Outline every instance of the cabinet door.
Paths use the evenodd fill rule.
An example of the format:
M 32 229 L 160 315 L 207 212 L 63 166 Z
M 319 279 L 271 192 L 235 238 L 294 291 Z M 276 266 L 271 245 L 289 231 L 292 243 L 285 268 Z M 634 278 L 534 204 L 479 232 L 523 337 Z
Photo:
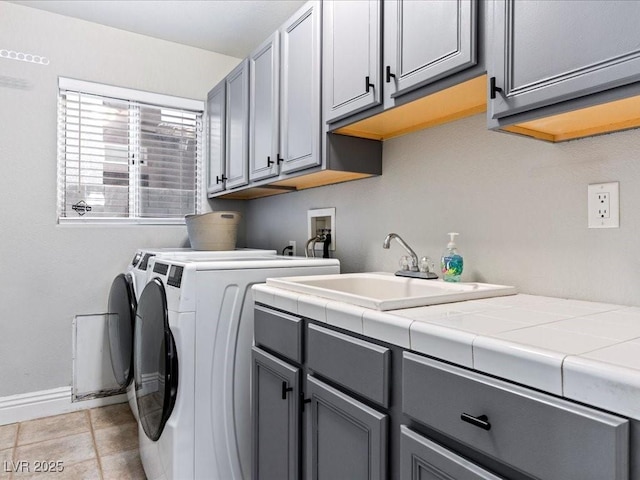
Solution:
M 249 158 L 250 168 L 249 177 L 253 181 L 278 175 L 279 166 L 277 160 L 279 153 L 278 146 L 279 130 L 279 36 L 276 32 L 249 56 L 250 84 L 250 99 Z
M 500 480 L 500 478 L 445 448 L 425 438 L 402 425 L 400 444 L 401 480 Z
M 300 414 L 299 401 L 299 369 L 253 346 L 252 351 L 252 430 L 253 452 L 252 479 L 257 480 L 296 480 L 300 477 L 299 460 L 300 456 L 299 423 Z
M 207 193 L 210 194 L 224 190 L 225 156 L 225 124 L 226 96 L 225 81 L 222 81 L 209 92 L 207 99 L 208 145 Z
M 493 65 L 488 65 L 490 77 L 495 77 L 495 84 L 503 90 L 492 95 L 489 107 L 493 119 L 587 95 L 640 80 L 640 30 L 637 23 L 640 18 L 640 2 L 620 0 L 603 2 L 575 1 L 527 1 L 501 0 L 495 2 L 492 18 L 492 31 Z
M 226 177 L 226 188 L 229 189 L 248 184 L 248 134 L 249 112 L 249 80 L 248 59 L 244 59 L 226 78 Z
M 381 46 L 381 2 L 377 0 L 354 1 L 350 0 L 334 0 L 323 4 L 323 89 L 325 122 L 330 122 L 379 104 L 381 100 L 382 86 L 380 82 Z
M 280 30 L 281 40 L 281 112 L 280 150 L 282 158 L 281 172 L 287 173 L 315 166 L 321 164 L 320 146 L 321 130 L 320 70 L 321 24 L 321 4 L 318 0 L 306 3 Z
M 310 441 L 311 449 L 311 471 L 313 480 L 331 480 L 338 479 L 361 480 L 382 480 L 387 478 L 387 430 L 388 416 L 377 411 L 348 396 L 311 376 L 307 376 L 307 394 L 310 399 L 311 411 Z
M 437 0 L 423 1 L 401 0 L 384 0 L 384 72 L 385 107 L 392 106 L 394 98 L 407 92 L 472 66 L 476 64 L 477 36 L 477 4 L 475 0 Z

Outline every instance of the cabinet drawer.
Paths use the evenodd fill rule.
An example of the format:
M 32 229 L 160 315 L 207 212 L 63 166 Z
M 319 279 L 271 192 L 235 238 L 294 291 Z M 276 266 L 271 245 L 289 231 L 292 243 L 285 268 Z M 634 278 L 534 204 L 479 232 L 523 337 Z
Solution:
M 302 342 L 303 322 L 301 318 L 267 309 L 256 305 L 254 312 L 254 337 L 256 346 L 261 346 L 278 353 L 298 363 L 302 363 Z
M 415 419 L 490 456 L 542 480 L 572 479 L 587 480 L 625 480 L 629 478 L 629 427 L 626 419 L 601 412 L 528 389 L 406 352 L 403 357 L 403 411 Z
M 308 328 L 307 359 L 308 366 L 317 373 L 387 408 L 389 400 L 389 372 L 391 351 L 387 348 L 383 347 L 334 331 L 310 324 Z
M 432 480 L 447 479 L 470 480 L 502 480 L 502 479 L 443 447 L 433 442 L 402 425 L 401 430 L 400 448 L 401 466 L 401 480 Z

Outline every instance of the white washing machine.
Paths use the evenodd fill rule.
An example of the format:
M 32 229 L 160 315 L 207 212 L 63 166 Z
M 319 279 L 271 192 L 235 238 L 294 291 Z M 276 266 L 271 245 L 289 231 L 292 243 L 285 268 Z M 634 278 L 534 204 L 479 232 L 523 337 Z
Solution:
M 257 256 L 240 259 L 212 261 L 172 261 L 156 257 L 150 261 L 153 272 L 139 300 L 136 321 L 134 364 L 136 397 L 140 416 L 139 429 L 140 454 L 148 480 L 171 479 L 243 480 L 251 477 L 250 379 L 251 371 L 251 346 L 253 342 L 253 300 L 250 287 L 271 277 L 329 274 L 339 273 L 339 260 L 273 256 Z
M 230 257 L 236 258 L 245 256 L 264 255 L 277 255 L 275 250 L 238 249 L 229 251 L 199 251 L 188 248 L 142 248 L 137 250 L 125 273 L 120 274 L 115 277 L 112 283 L 108 299 L 108 329 L 110 353 L 112 368 L 116 381 L 121 389 L 126 388 L 129 403 L 134 416 L 137 420 L 138 416 L 136 400 L 133 385 L 133 337 L 136 306 L 141 293 L 148 280 L 150 270 L 148 268 L 149 260 L 156 256 L 163 258 L 180 260 L 191 259 L 214 259 Z

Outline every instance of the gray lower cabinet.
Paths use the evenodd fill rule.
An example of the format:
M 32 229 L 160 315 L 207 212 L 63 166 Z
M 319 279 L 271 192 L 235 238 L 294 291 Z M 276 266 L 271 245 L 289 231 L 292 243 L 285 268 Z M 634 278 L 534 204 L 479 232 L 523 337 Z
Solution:
M 570 402 L 418 355 L 406 351 L 403 355 L 402 402 L 404 412 L 416 420 L 473 449 L 540 480 L 627 480 L 629 476 L 629 420 Z
M 253 351 L 253 416 L 254 452 L 253 479 L 372 480 L 638 480 L 638 429 L 629 419 L 433 359 L 288 313 L 257 305 L 255 319 L 255 347 Z
M 254 337 L 256 346 L 275 352 L 289 361 L 293 361 L 297 364 L 302 364 L 303 360 L 302 353 L 302 342 L 304 323 L 302 319 L 296 316 L 268 309 L 257 305 L 254 310 Z
M 300 416 L 299 395 L 299 388 L 300 369 L 291 365 L 260 349 L 253 347 L 252 354 L 252 433 L 253 452 L 252 479 L 257 480 L 297 480 L 300 476 L 300 461 L 299 420 Z
M 207 127 L 208 131 L 207 160 L 207 194 L 213 194 L 224 190 L 225 156 L 225 150 L 226 94 L 225 83 L 223 80 L 209 92 L 207 98 Z
M 226 144 L 225 148 L 226 156 L 225 166 L 226 170 L 226 189 L 236 188 L 248 184 L 248 142 L 249 112 L 249 64 L 246 58 L 225 78 L 226 90 Z
M 623 0 L 609 1 L 540 0 L 536 1 L 494 0 L 491 22 L 493 62 L 488 64 L 488 76 L 499 90 L 492 90 L 489 105 L 490 118 L 495 119 L 585 96 L 635 82 L 640 81 L 640 30 L 637 23 L 640 18 L 640 2 Z
M 382 480 L 387 478 L 387 430 L 388 416 L 373 409 L 342 392 L 311 376 L 307 376 L 306 392 L 309 402 L 311 418 L 309 431 L 311 452 L 311 479 L 316 480 L 334 480 L 338 479 L 361 480 Z
M 387 400 L 389 357 L 389 349 L 324 328 L 308 324 L 300 317 L 257 305 L 255 309 L 254 326 L 255 346 L 252 351 L 253 365 L 252 384 L 253 480 L 278 480 L 300 478 L 319 480 L 384 480 L 388 478 L 388 456 L 389 414 L 356 398 L 359 394 L 372 396 L 379 404 Z M 363 387 L 356 372 L 367 370 L 365 378 L 378 374 L 383 379 L 378 387 Z M 334 356 L 349 365 L 350 371 L 346 370 L 318 355 L 322 349 L 327 357 Z M 301 370 L 306 372 L 304 384 L 300 384 Z M 300 353 L 308 347 L 306 360 Z M 303 426 L 298 422 L 305 417 Z M 308 336 L 313 330 L 315 337 Z
M 391 353 L 390 349 L 338 332 L 319 326 L 311 324 L 307 328 L 307 355 L 306 364 L 312 371 L 385 408 L 389 408 L 390 375 Z
M 401 427 L 400 452 L 401 473 L 400 480 L 504 480 L 499 477 L 487 471 L 464 458 L 402 425 Z

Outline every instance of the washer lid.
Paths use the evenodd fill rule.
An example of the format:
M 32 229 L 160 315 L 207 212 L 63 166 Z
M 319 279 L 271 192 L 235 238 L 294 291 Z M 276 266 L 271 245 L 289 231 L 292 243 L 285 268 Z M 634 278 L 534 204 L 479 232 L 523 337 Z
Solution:
M 125 388 L 131 383 L 133 376 L 133 336 L 136 306 L 136 301 L 132 276 L 128 274 L 120 274 L 112 281 L 108 302 L 108 314 L 107 321 L 111 363 L 115 379 L 121 388 Z
M 178 360 L 175 342 L 169 326 L 166 297 L 163 284 L 158 278 L 154 278 L 146 286 L 141 294 L 136 313 L 135 334 L 134 362 L 136 399 L 139 413 L 139 420 L 147 436 L 154 441 L 159 439 L 166 423 L 170 416 L 176 401 L 178 384 Z

